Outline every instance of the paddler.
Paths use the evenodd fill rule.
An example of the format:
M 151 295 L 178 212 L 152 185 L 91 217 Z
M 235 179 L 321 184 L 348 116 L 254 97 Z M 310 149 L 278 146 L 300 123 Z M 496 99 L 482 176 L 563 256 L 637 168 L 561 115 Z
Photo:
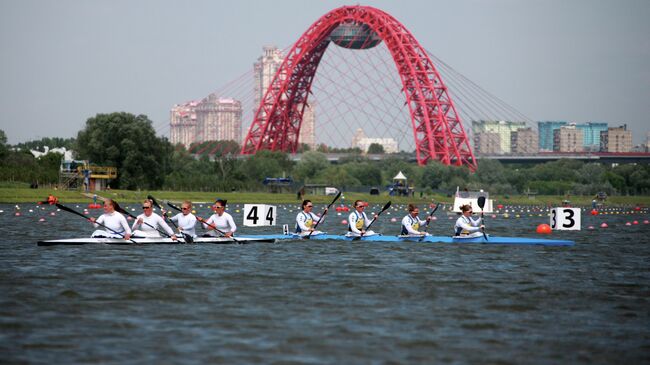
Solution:
M 460 207 L 462 214 L 457 220 L 455 226 L 455 236 L 468 237 L 480 236 L 483 234 L 480 232 L 485 226 L 481 224 L 482 218 L 478 217 L 476 220 L 471 217 L 472 213 L 472 209 L 471 205 L 467 204 Z
M 57 203 L 58 201 L 58 200 L 54 195 L 50 194 L 47 199 L 48 204 L 53 205 Z
M 296 219 L 296 228 L 295 233 L 301 236 L 312 236 L 317 235 L 325 233 L 317 230 L 314 230 L 314 226 L 324 217 L 320 217 L 312 212 L 313 208 L 313 204 L 311 200 L 307 199 L 302 201 L 302 211 L 297 214 Z M 329 208 L 325 208 L 323 216 L 327 213 L 328 209 Z
M 367 227 L 370 225 L 371 221 L 367 216 L 364 210 L 367 204 L 361 200 L 356 200 L 354 203 L 355 210 L 349 215 L 348 224 L 348 233 L 345 235 L 350 237 L 367 236 L 371 236 L 376 234 L 375 232 L 370 230 L 366 231 Z M 374 217 L 375 220 L 378 216 L 376 213 Z
M 232 237 L 236 231 L 237 227 L 232 216 L 225 211 L 227 200 L 217 199 L 211 208 L 215 213 L 206 220 L 199 217 L 197 218 L 202 224 L 203 228 L 208 230 L 207 236 L 219 236 Z
M 191 212 L 192 205 L 191 201 L 187 200 L 182 203 L 181 208 L 182 212 L 170 218 L 174 222 L 176 223 L 180 232 L 184 234 L 188 235 L 195 239 L 196 236 L 195 227 L 197 220 L 195 216 Z
M 107 230 L 97 230 L 90 236 L 94 238 L 98 237 L 115 238 L 124 238 L 125 240 L 129 240 L 131 235 L 131 229 L 128 225 L 126 218 L 121 214 L 115 211 L 115 208 L 117 203 L 111 199 L 106 199 L 103 206 L 104 212 L 100 217 L 96 219 L 92 216 L 89 220 L 93 223 L 96 228 L 101 224 L 107 228 Z
M 427 224 L 431 221 L 431 216 L 429 216 L 424 220 L 420 220 L 418 216 L 419 212 L 419 208 L 413 204 L 408 204 L 408 213 L 402 220 L 402 224 L 401 231 L 400 235 L 413 236 L 418 236 L 429 235 L 423 231 L 419 231 L 419 229 L 423 224 Z
M 177 240 L 177 238 L 173 231 L 165 221 L 160 216 L 153 212 L 153 204 L 151 200 L 145 199 L 142 204 L 143 214 L 138 215 L 131 229 L 133 230 L 133 236 L 142 237 L 161 237 L 160 233 L 157 229 L 161 229 L 167 233 L 173 240 Z

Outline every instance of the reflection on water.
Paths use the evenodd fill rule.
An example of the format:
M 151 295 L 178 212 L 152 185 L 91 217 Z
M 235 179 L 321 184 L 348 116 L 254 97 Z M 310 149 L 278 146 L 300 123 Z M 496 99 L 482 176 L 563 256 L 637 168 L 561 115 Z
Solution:
M 381 362 L 418 363 L 458 362 L 497 363 L 648 363 L 650 350 L 650 271 L 647 264 L 649 254 L 647 213 L 583 216 L 583 231 L 555 233 L 549 238 L 574 239 L 575 247 L 456 245 L 413 243 L 286 242 L 274 244 L 225 245 L 36 247 L 36 240 L 90 235 L 93 228 L 79 217 L 52 209 L 22 205 L 22 217 L 15 217 L 13 205 L 0 205 L 0 225 L 3 237 L 0 246 L 0 360 L 10 363 L 358 363 Z M 487 218 L 488 230 L 494 235 L 535 236 L 535 227 L 549 219 L 525 208 L 511 213 L 511 218 Z M 373 227 L 385 234 L 397 233 L 405 209 L 387 211 Z M 429 233 L 450 235 L 454 221 L 440 211 Z M 330 233 L 344 233 L 343 216 L 332 212 L 321 227 Z M 280 206 L 278 224 L 293 222 L 297 206 Z M 281 226 L 258 229 L 241 227 L 247 233 L 280 233 Z M 238 224 L 243 220 L 236 206 L 229 206 Z M 585 229 L 607 221 L 609 228 Z M 640 225 L 624 226 L 636 219 Z M 200 208 L 200 213 L 207 217 L 207 208 Z

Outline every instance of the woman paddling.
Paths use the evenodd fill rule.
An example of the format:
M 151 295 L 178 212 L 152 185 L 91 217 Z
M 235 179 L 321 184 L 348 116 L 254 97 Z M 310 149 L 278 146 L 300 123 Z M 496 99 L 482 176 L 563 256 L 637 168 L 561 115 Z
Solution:
M 196 236 L 195 227 L 197 220 L 195 216 L 191 213 L 192 203 L 187 200 L 182 203 L 181 208 L 181 212 L 174 216 L 169 219 L 176 223 L 180 232 L 190 236 L 195 239 Z
M 153 212 L 153 204 L 151 200 L 145 199 L 142 204 L 143 214 L 138 215 L 132 227 L 133 232 L 133 236 L 140 237 L 161 237 L 160 232 L 157 230 L 160 228 L 166 232 L 174 241 L 178 240 L 173 231 L 165 221 L 160 216 Z
M 313 236 L 325 233 L 324 232 L 315 230 L 313 228 L 316 223 L 320 221 L 324 217 L 320 217 L 312 212 L 313 208 L 313 203 L 309 199 L 302 201 L 302 211 L 297 214 L 296 219 L 296 228 L 295 233 L 301 236 Z M 324 211 L 323 216 L 327 213 L 328 209 L 327 206 Z
M 471 218 L 472 210 L 471 205 L 467 204 L 460 207 L 462 214 L 457 220 L 455 226 L 455 231 L 454 235 L 464 237 L 475 237 L 482 236 L 482 233 L 480 231 L 485 227 L 481 224 L 482 218 L 479 217 L 475 220 Z
M 420 220 L 418 216 L 419 212 L 419 208 L 413 204 L 408 204 L 408 214 L 403 218 L 402 222 L 402 226 L 400 235 L 419 236 L 428 235 L 427 233 L 419 230 L 420 226 L 426 223 L 427 225 L 430 221 L 432 216 L 428 216 L 426 220 Z
M 371 236 L 376 234 L 375 232 L 370 230 L 366 231 L 367 227 L 370 225 L 371 221 L 367 216 L 364 210 L 367 205 L 366 203 L 360 200 L 356 200 L 354 204 L 355 211 L 352 212 L 349 216 L 348 232 L 345 236 L 355 237 L 366 236 Z M 375 220 L 378 216 L 376 213 L 374 217 Z
M 90 237 L 95 238 L 103 237 L 108 238 L 124 238 L 125 240 L 129 240 L 131 235 L 131 230 L 124 216 L 114 210 L 117 203 L 110 199 L 106 199 L 103 206 L 104 212 L 100 217 L 96 219 L 92 216 L 89 220 L 93 223 L 95 229 L 101 225 L 105 226 L 108 230 L 95 230 Z
M 227 201 L 222 199 L 217 199 L 212 207 L 212 208 L 215 213 L 206 220 L 201 218 L 197 218 L 202 224 L 203 228 L 208 230 L 207 235 L 216 237 L 222 234 L 226 237 L 232 237 L 237 229 L 235 222 L 231 215 L 225 211 Z

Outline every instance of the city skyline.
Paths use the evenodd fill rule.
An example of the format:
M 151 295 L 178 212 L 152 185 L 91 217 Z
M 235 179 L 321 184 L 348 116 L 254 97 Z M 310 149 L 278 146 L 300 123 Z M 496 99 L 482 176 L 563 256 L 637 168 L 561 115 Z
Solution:
M 149 116 L 157 130 L 169 123 L 169 107 L 184 100 L 198 100 L 250 68 L 264 45 L 277 44 L 281 49 L 294 43 L 311 23 L 327 12 L 346 3 L 338 2 L 305 4 L 297 1 L 228 3 L 201 1 L 185 6 L 177 2 L 155 1 L 105 3 L 67 0 L 54 3 L 35 1 L 7 1 L 0 4 L 0 48 L 4 54 L 0 66 L 0 105 L 4 112 L 0 125 L 11 144 L 47 137 L 75 137 L 87 119 L 98 113 L 122 111 Z M 625 124 L 634 132 L 634 144 L 644 143 L 648 128 L 650 77 L 647 66 L 650 58 L 649 26 L 645 20 L 650 13 L 650 4 L 641 1 L 569 2 L 552 1 L 541 3 L 498 1 L 489 2 L 461 1 L 450 4 L 413 1 L 408 7 L 385 0 L 363 3 L 387 11 L 408 27 L 421 44 L 478 84 L 536 121 L 563 120 L 577 123 L 606 122 L 613 126 Z M 432 25 L 431 14 L 445 14 Z M 251 121 L 245 119 L 243 135 Z M 539 19 L 547 19 L 552 28 Z

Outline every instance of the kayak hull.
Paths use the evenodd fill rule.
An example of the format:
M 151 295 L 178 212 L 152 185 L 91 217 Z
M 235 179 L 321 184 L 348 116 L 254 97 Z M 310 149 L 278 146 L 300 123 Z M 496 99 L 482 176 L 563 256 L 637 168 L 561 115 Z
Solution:
M 175 241 L 170 238 L 162 237 L 149 237 L 147 238 L 133 238 L 129 241 L 119 238 L 78 238 L 51 240 L 38 241 L 36 245 L 40 246 L 73 245 L 100 244 L 121 245 L 144 244 L 187 244 L 182 237 Z M 235 244 L 262 243 L 274 243 L 275 239 L 270 237 L 260 236 L 239 236 L 234 239 L 223 237 L 198 237 L 193 239 L 193 244 Z
M 410 236 L 386 236 L 380 235 L 366 236 L 359 238 L 345 236 L 341 235 L 320 234 L 311 236 L 309 240 L 332 240 L 337 241 L 366 242 L 404 242 L 427 243 L 464 244 L 470 243 L 473 244 L 494 244 L 517 245 L 533 245 L 556 246 L 573 246 L 576 242 L 568 240 L 556 240 L 536 238 L 488 236 L 487 241 L 483 236 L 466 238 L 461 237 L 441 236 L 428 236 L 424 237 Z M 295 235 L 272 235 L 272 237 L 278 240 L 307 240 Z

